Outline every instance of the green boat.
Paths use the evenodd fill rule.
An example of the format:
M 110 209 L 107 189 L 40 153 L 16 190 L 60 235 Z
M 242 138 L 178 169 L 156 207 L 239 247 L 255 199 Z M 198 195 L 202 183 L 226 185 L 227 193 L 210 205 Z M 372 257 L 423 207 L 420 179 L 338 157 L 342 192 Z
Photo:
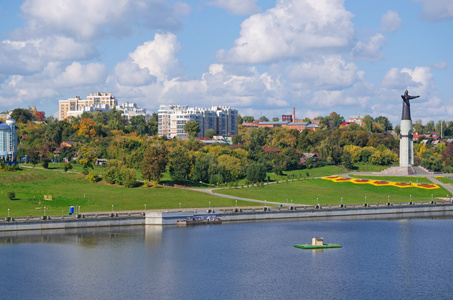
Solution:
M 338 244 L 324 244 L 323 239 L 322 237 L 313 237 L 312 240 L 312 244 L 298 244 L 294 245 L 294 247 L 302 249 L 316 249 L 335 248 L 342 248 L 342 246 Z
M 338 244 L 325 244 L 321 245 L 303 244 L 298 244 L 294 245 L 295 248 L 306 249 L 317 249 L 334 248 L 342 248 L 342 246 Z

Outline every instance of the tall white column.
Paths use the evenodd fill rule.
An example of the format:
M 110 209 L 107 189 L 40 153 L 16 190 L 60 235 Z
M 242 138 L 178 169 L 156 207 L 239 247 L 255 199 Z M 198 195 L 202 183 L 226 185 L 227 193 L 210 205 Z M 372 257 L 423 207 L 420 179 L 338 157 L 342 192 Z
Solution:
M 400 167 L 412 167 L 414 164 L 413 135 L 412 124 L 411 120 L 401 120 L 400 143 Z

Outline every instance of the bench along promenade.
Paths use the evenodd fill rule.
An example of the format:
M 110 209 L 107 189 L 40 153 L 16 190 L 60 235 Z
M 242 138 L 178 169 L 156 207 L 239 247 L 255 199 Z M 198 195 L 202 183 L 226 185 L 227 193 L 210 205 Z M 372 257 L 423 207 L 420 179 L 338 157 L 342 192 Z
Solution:
M 190 217 L 198 216 L 215 215 L 225 222 L 263 221 L 292 219 L 307 220 L 374 220 L 434 217 L 453 217 L 453 203 L 449 200 L 442 200 L 438 201 L 393 203 L 337 205 L 322 205 L 310 206 L 306 205 L 247 207 L 219 207 L 199 209 L 164 209 L 160 210 L 105 212 L 77 214 L 70 215 L 12 218 L 0 218 L 0 232 L 9 231 L 59 229 L 122 226 L 145 225 L 175 225 L 177 221 Z

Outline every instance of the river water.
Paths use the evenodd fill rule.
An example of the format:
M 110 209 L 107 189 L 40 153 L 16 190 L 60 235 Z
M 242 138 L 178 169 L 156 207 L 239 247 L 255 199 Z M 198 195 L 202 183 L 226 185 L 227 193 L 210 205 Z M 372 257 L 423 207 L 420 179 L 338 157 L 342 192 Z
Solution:
M 453 219 L 413 219 L 397 221 L 307 221 L 239 223 L 179 228 L 173 227 L 142 226 L 102 229 L 14 232 L 0 234 L 0 294 L 3 299 L 269 299 L 451 299 L 453 295 Z M 310 243 L 313 236 L 322 236 L 325 242 L 342 244 L 342 249 L 306 250 L 294 248 L 296 243 Z

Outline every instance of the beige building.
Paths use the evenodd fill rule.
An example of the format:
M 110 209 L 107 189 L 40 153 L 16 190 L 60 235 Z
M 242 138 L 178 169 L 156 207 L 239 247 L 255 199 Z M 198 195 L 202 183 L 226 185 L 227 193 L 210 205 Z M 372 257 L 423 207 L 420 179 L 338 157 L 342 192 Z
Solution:
M 62 120 L 70 116 L 76 116 L 81 115 L 84 111 L 92 112 L 96 110 L 107 111 L 118 104 L 116 99 L 112 95 L 111 93 L 98 93 L 90 93 L 90 96 L 87 97 L 87 99 L 82 99 L 78 96 L 64 100 L 59 100 L 59 120 Z

